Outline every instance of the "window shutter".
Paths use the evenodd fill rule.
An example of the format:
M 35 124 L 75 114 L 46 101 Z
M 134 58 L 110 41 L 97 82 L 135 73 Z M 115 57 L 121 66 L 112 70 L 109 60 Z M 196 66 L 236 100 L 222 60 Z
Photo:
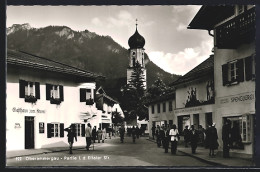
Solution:
M 81 136 L 84 137 L 85 137 L 85 124 L 81 124 Z
M 64 123 L 60 123 L 60 137 L 64 137 Z
M 245 73 L 246 81 L 248 81 L 252 79 L 252 56 L 248 56 L 250 57 L 246 57 L 245 60 Z
M 25 83 L 27 83 L 23 80 L 19 80 L 19 97 L 21 98 L 25 98 Z
M 51 138 L 52 136 L 52 132 L 51 132 L 53 124 L 47 123 L 47 138 Z
M 46 100 L 50 100 L 50 92 L 52 85 L 48 84 L 46 84 Z
M 63 101 L 64 101 L 64 92 L 63 94 L 64 90 L 63 92 L 63 86 L 61 85 L 59 85 L 60 93 L 59 91 L 60 95 L 60 100 Z
M 244 81 L 244 59 L 240 59 L 240 61 L 239 59 L 237 63 L 238 73 L 238 77 L 237 81 L 242 82 Z
M 223 66 L 222 64 L 222 76 L 223 86 L 227 85 L 228 83 L 228 64 L 224 64 Z
M 36 98 L 39 99 L 40 99 L 40 83 L 39 82 L 35 82 L 35 88 Z
M 80 102 L 86 102 L 86 89 L 82 88 L 80 88 Z

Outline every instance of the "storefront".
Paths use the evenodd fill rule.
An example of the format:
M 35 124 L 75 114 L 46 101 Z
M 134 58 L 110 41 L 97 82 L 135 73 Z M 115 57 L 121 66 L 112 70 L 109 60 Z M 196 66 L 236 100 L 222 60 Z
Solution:
M 229 96 L 221 97 L 217 99 L 216 114 L 220 115 L 216 116 L 217 120 L 221 122 L 221 126 L 226 119 L 231 120 L 231 153 L 242 153 L 245 155 L 251 156 L 253 154 L 254 142 L 254 130 L 255 124 L 254 126 L 256 116 L 255 115 L 255 92 L 250 92 Z M 220 135 L 221 130 L 218 130 Z

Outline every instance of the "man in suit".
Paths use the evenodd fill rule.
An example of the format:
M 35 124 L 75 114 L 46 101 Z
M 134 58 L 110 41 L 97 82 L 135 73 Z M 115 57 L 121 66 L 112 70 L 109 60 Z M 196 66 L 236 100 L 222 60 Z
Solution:
M 92 131 L 90 123 L 89 124 L 88 122 L 87 127 L 85 131 L 86 143 L 86 147 L 87 151 L 88 151 L 91 144 Z

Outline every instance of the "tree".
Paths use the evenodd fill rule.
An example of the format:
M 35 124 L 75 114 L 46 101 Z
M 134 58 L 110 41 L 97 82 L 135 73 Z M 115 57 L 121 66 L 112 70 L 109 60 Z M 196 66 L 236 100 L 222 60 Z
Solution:
M 138 120 L 148 119 L 148 110 L 146 106 L 144 104 L 144 97 L 145 93 L 144 84 L 143 69 L 139 63 L 137 62 L 135 67 L 133 70 L 132 74 L 131 79 L 129 82 L 129 84 L 125 85 L 122 89 L 123 94 L 121 103 L 122 107 L 125 111 L 125 119 L 127 120 L 136 119 L 138 116 Z
M 112 122 L 116 127 L 118 124 L 122 124 L 124 120 L 124 118 L 122 117 L 120 112 L 114 111 L 112 113 Z

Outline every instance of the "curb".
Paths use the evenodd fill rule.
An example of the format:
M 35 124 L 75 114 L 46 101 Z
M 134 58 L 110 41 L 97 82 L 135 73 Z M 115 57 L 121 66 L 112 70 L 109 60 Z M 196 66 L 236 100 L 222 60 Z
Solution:
M 229 167 L 220 163 L 214 162 L 207 160 L 206 160 L 195 155 L 193 155 L 189 153 L 182 151 L 178 149 L 177 150 L 177 151 L 189 156 L 194 158 L 200 161 L 214 166 L 227 167 Z M 156 143 L 156 141 L 155 140 L 147 139 L 149 141 Z
M 69 149 L 64 149 L 60 150 L 47 151 L 36 153 L 34 153 L 23 155 L 14 156 L 10 157 L 6 157 L 6 159 L 12 159 L 17 157 L 21 157 L 30 156 L 44 154 L 52 153 L 59 152 L 69 151 Z M 85 149 L 85 147 L 80 147 L 82 148 L 75 148 L 71 150 L 74 150 Z

